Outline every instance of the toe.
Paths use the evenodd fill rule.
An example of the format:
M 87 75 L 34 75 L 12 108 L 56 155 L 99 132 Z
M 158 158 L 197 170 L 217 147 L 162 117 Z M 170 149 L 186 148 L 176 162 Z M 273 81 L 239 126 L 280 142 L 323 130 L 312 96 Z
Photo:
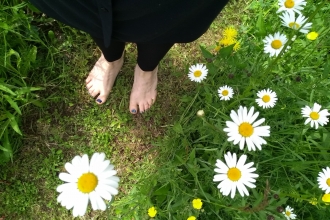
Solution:
M 107 100 L 107 96 L 103 95 L 100 94 L 96 99 L 97 104 L 102 104 Z
M 138 107 L 137 103 L 130 101 L 130 104 L 129 109 L 132 114 L 136 114 L 138 109 Z
M 139 111 L 140 113 L 144 113 L 146 109 L 145 106 L 145 104 L 141 104 L 143 103 L 139 104 Z
M 93 97 L 94 97 L 99 94 L 99 91 L 94 89 L 93 88 L 93 87 L 89 89 L 89 94 Z
M 98 104 L 103 104 L 103 100 L 99 97 L 97 97 L 96 102 Z
M 86 79 L 86 85 L 87 89 L 90 89 L 93 85 L 92 80 L 89 80 L 88 84 Z
M 85 81 L 87 85 L 89 83 L 92 81 L 93 77 L 89 75 L 86 79 Z
M 150 109 L 150 105 L 149 104 L 145 104 L 144 107 L 144 112 Z

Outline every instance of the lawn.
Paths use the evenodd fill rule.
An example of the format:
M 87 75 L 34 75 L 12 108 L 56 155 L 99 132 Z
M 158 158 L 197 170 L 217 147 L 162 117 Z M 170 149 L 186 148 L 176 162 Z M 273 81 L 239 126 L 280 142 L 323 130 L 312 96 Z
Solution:
M 193 43 L 175 45 L 160 63 L 157 101 L 147 113 L 131 115 L 128 108 L 134 68 L 136 61 L 136 46 L 130 43 L 126 45 L 125 62 L 107 102 L 100 106 L 88 95 L 84 82 L 87 75 L 100 55 L 100 51 L 88 35 L 57 22 L 23 3 L 4 1 L 0 6 L 2 19 L 8 22 L 0 25 L 4 42 L 0 73 L 0 82 L 19 95 L 13 99 L 22 111 L 22 117 L 11 104 L 3 104 L 2 109 L 13 107 L 9 116 L 1 114 L 2 128 L 8 127 L 8 131 L 2 133 L 1 146 L 10 146 L 13 152 L 11 160 L 0 165 L 0 219 L 72 219 L 72 213 L 57 203 L 57 186 L 63 183 L 58 177 L 60 172 L 65 172 L 64 164 L 71 161 L 74 156 L 86 154 L 90 156 L 95 152 L 104 152 L 117 171 L 120 178 L 119 193 L 105 212 L 88 210 L 81 219 L 150 219 L 147 214 L 148 208 L 155 206 L 158 211 L 155 219 L 186 219 L 190 216 L 196 216 L 200 219 L 273 219 L 285 219 L 281 211 L 289 204 L 300 219 L 324 219 L 330 212 L 329 208 L 322 199 L 324 192 L 318 188 L 317 177 L 322 168 L 329 167 L 329 124 L 316 130 L 305 124 L 300 114 L 301 108 L 316 102 L 321 104 L 323 109 L 330 109 L 328 89 L 330 64 L 329 57 L 329 2 L 308 0 L 304 13 L 312 17 L 313 29 L 321 34 L 316 41 L 308 41 L 304 35 L 281 27 L 276 14 L 277 1 L 232 1 L 221 13 L 202 37 Z M 224 154 L 229 151 L 247 155 L 249 162 L 253 161 L 259 175 L 255 189 L 249 190 L 250 196 L 241 197 L 237 191 L 235 198 L 221 194 L 217 188 L 217 183 L 212 182 L 216 159 L 224 160 Z M 251 151 L 246 148 L 242 149 L 227 140 L 227 135 L 224 131 L 231 112 L 240 106 L 254 107 L 266 121 L 264 124 L 271 127 L 271 135 L 261 150 Z M 288 32 L 288 36 L 298 35 L 290 50 L 276 59 L 263 54 L 262 38 L 278 29 Z M 274 108 L 266 110 L 253 104 L 258 90 L 270 88 L 277 93 L 278 101 Z M 239 31 L 240 48 L 236 53 L 232 46 L 224 47 L 217 42 L 224 37 L 223 31 L 228 25 Z M 207 81 L 200 83 L 191 82 L 188 77 L 189 67 L 197 63 L 205 63 L 209 70 Z M 223 85 L 231 85 L 236 96 L 228 102 L 219 100 L 217 89 Z M 200 210 L 192 209 L 191 202 L 194 198 L 201 198 L 204 207 Z M 196 116 L 196 112 L 203 109 L 205 113 L 203 117 Z M 17 122 L 22 135 L 16 130 L 13 121 Z M 218 52 L 214 49 L 218 46 L 223 48 Z M 2 104 L 8 99 L 2 95 Z

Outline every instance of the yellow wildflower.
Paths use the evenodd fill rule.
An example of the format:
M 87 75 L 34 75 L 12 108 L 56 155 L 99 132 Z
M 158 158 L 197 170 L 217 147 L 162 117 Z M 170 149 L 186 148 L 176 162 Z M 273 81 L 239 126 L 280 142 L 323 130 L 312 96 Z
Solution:
M 188 220 L 196 220 L 196 217 L 195 216 L 191 216 L 186 219 Z
M 238 51 L 239 50 L 241 46 L 240 47 L 240 43 L 241 42 L 237 41 L 234 46 L 234 48 L 233 46 L 234 51 Z
M 201 200 L 202 199 L 196 198 L 198 199 L 194 199 L 192 202 L 193 208 L 196 209 L 200 210 L 201 209 L 203 204 Z
M 221 45 L 228 46 L 236 43 L 237 41 L 233 38 L 229 38 L 227 37 L 222 39 L 219 41 L 220 46 Z
M 322 201 L 326 203 L 330 203 L 330 194 L 324 194 L 322 198 Z
M 235 39 L 237 37 L 238 33 L 236 29 L 232 27 L 227 27 L 224 31 L 223 35 L 227 38 L 233 38 Z
M 148 215 L 153 218 L 154 217 L 156 216 L 157 212 L 157 211 L 154 206 L 148 209 Z
M 307 39 L 312 40 L 316 40 L 318 36 L 318 33 L 316 32 L 311 32 L 306 35 Z

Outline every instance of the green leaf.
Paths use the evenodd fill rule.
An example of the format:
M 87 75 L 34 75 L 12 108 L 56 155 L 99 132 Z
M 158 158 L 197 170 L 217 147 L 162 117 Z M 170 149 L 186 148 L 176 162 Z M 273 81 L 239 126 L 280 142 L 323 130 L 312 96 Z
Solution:
M 9 150 L 5 148 L 0 145 L 0 150 L 2 150 L 6 152 L 9 152 Z
M 36 60 L 37 51 L 37 47 L 35 46 L 33 46 L 29 51 L 28 55 L 29 61 L 34 63 Z
M 266 31 L 265 27 L 263 14 L 262 9 L 259 13 L 259 14 L 256 26 L 257 26 L 259 33 L 260 36 L 264 37 L 266 35 Z
M 17 62 L 16 60 L 17 64 L 17 68 L 19 68 L 21 63 L 21 59 L 20 54 L 16 51 L 12 49 L 10 49 L 7 55 L 9 57 L 13 55 L 17 58 Z
M 212 53 L 211 53 L 202 46 L 200 44 L 200 48 L 205 59 L 212 59 L 213 57 Z
M 196 164 L 195 157 L 196 159 L 195 149 L 193 149 L 190 154 L 189 157 L 189 162 L 192 164 Z
M 233 47 L 236 45 L 234 44 L 231 45 L 226 47 L 221 48 L 218 53 L 222 58 L 226 58 L 230 56 L 233 50 Z
M 330 59 L 327 59 L 327 62 L 324 67 L 323 78 L 326 78 L 324 79 L 328 78 L 328 76 L 330 72 L 330 60 L 329 62 Z
M 0 90 L 4 91 L 8 93 L 10 93 L 10 94 L 15 96 L 17 94 L 15 93 L 10 89 L 4 85 L 2 84 L 0 84 Z
M 21 111 L 18 106 L 17 103 L 8 96 L 6 95 L 4 95 L 4 97 L 8 102 L 11 106 L 11 107 L 15 109 L 18 114 L 22 115 Z
M 43 89 L 45 88 L 37 87 L 23 87 L 19 89 L 15 92 L 18 94 L 26 94 L 26 93 L 28 94 L 33 91 L 45 90 Z
M 174 124 L 173 129 L 176 133 L 183 134 L 183 130 L 181 124 L 177 122 L 177 123 Z
M 171 188 L 169 184 L 166 184 L 162 186 L 161 187 L 154 191 L 153 195 L 168 195 L 168 193 L 170 189 Z
M 0 22 L 0 28 L 5 30 L 9 30 L 9 27 L 7 23 L 5 22 Z
M 16 121 L 15 116 L 10 113 L 10 112 L 7 111 L 5 112 L 7 116 L 11 126 L 14 130 L 15 131 L 19 134 L 22 135 L 22 134 Z
M 0 161 L 0 165 L 2 162 L 6 162 L 10 160 L 10 157 L 11 159 L 13 154 L 12 152 L 12 148 L 9 141 L 8 135 L 8 131 L 6 130 L 4 133 L 4 134 L 1 139 L 1 141 L 3 145 L 2 149 L 3 148 L 6 150 L 3 150 L 3 155 L 0 160 L 2 159 L 2 161 Z

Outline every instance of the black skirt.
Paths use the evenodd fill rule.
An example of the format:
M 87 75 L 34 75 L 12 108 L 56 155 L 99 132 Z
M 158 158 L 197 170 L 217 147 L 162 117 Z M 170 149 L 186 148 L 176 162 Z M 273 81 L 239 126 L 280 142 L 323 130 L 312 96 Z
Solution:
M 36 7 L 49 16 L 54 18 L 66 24 L 86 32 L 95 37 L 104 38 L 105 45 L 109 45 L 111 39 L 125 42 L 148 43 L 185 43 L 193 41 L 200 37 L 209 27 L 212 22 L 217 16 L 229 0 L 30 0 Z

